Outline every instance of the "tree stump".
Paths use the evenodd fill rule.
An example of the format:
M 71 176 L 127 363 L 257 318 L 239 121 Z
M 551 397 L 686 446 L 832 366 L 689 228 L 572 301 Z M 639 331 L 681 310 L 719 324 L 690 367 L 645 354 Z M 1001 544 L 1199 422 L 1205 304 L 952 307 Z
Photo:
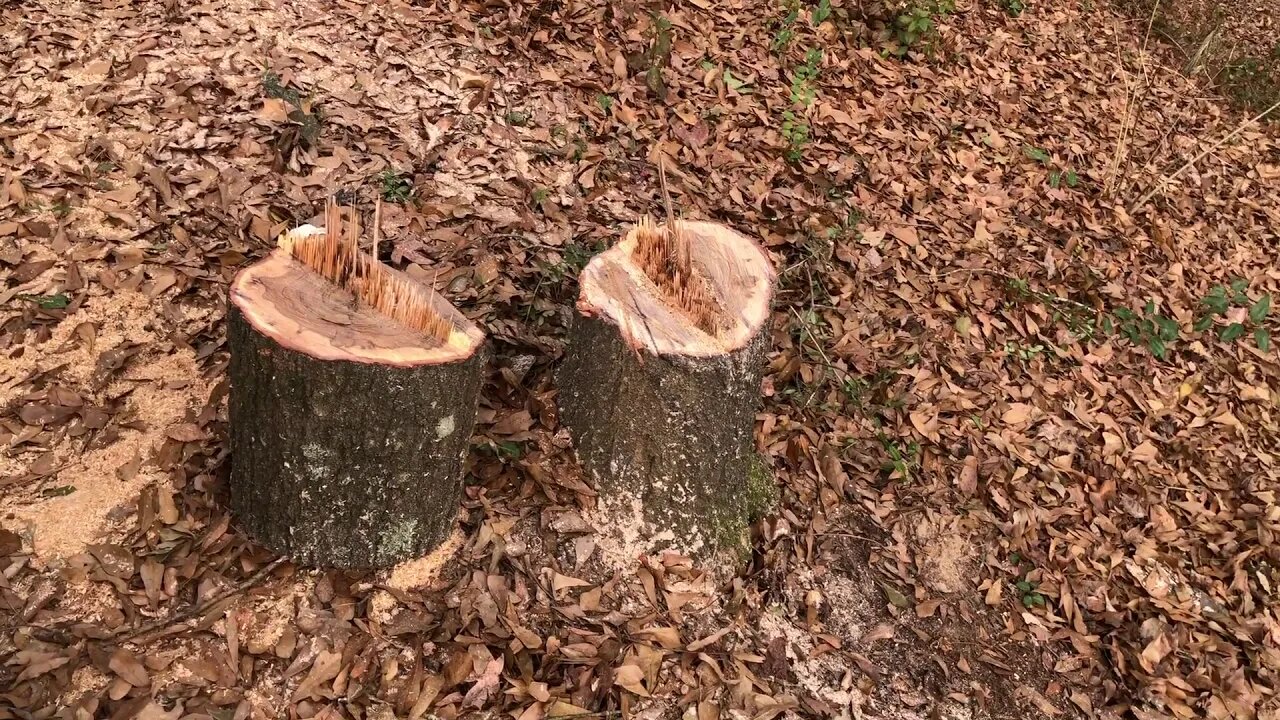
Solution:
M 749 497 L 759 480 L 752 436 L 768 339 L 767 327 L 775 272 L 759 245 L 725 226 L 702 222 L 672 223 L 659 228 L 645 220 L 617 245 L 592 259 L 581 275 L 578 310 L 558 377 L 561 420 L 569 428 L 580 462 L 599 493 L 600 525 L 627 556 L 668 548 L 703 557 L 744 548 Z
M 474 424 L 483 363 L 483 333 L 439 295 L 404 274 L 383 265 L 334 232 L 330 212 L 329 233 L 307 225 L 284 236 L 281 247 L 237 276 L 230 289 L 229 336 L 230 348 L 231 497 L 233 513 L 253 537 L 273 550 L 307 564 L 347 568 L 382 568 L 429 552 L 449 536 L 459 509 L 469 440 Z

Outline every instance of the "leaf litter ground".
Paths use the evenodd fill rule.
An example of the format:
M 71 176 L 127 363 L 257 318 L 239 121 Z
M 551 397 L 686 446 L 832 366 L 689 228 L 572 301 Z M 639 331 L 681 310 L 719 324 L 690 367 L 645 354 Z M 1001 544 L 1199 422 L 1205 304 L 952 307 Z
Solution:
M 1141 49 L 1142 28 L 1093 3 L 1034 4 L 1015 19 L 997 4 L 969 3 L 938 17 L 930 52 L 893 53 L 876 10 L 829 2 L 827 18 L 756 2 L 694 2 L 655 16 L 635 8 L 550 3 L 48 2 L 0 6 L 0 271 L 3 275 L 0 555 L 0 717 L 452 717 L 493 712 L 518 717 L 1195 717 L 1277 716 L 1276 356 L 1253 337 L 1272 330 L 1270 315 L 1248 312 L 1277 290 L 1280 148 L 1274 127 L 1249 128 L 1167 183 L 1141 208 L 1131 203 L 1242 120 Z M 430 280 L 492 333 L 499 360 L 486 385 L 457 558 L 370 576 L 300 570 L 253 545 L 226 515 L 225 286 L 238 267 L 264 253 L 278 232 L 313 216 L 335 189 L 367 209 L 377 191 L 407 202 L 384 213 L 385 259 Z M 551 378 L 583 262 L 660 203 L 654 162 L 663 161 L 684 214 L 720 220 L 762 237 L 783 275 L 758 435 L 781 498 L 752 528 L 752 555 L 739 576 L 720 584 L 681 556 L 637 559 L 610 573 L 584 516 L 595 502 L 557 425 Z M 1234 296 L 1222 316 L 1204 317 L 1215 293 Z

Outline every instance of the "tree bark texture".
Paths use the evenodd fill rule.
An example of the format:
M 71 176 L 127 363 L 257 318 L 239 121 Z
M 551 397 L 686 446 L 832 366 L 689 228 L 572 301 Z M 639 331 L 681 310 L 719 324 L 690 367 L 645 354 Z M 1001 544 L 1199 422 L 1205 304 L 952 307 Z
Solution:
M 234 514 L 249 533 L 268 548 L 306 564 L 345 568 L 380 568 L 428 553 L 449 536 L 460 505 L 469 442 L 474 423 L 485 352 L 483 347 L 459 362 L 405 368 L 350 361 L 324 361 L 285 347 L 257 331 L 233 303 L 229 310 L 230 369 L 231 501 Z
M 649 553 L 669 547 L 704 558 L 722 550 L 736 552 L 745 547 L 750 479 L 755 458 L 753 433 L 768 335 L 767 324 L 736 351 L 708 357 L 656 355 L 631 348 L 621 337 L 615 324 L 595 316 L 578 315 L 570 332 L 565 359 L 558 373 L 560 418 L 570 431 L 582 467 L 594 481 L 609 531 L 622 536 L 628 547 Z

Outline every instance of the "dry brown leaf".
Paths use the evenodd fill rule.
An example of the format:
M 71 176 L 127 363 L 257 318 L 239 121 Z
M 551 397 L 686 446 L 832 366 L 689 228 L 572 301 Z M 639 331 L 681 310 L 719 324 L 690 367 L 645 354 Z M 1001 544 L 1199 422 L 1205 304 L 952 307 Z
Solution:
M 644 673 L 642 669 L 635 665 L 628 664 L 618 667 L 615 671 L 615 684 L 637 695 L 644 697 L 649 697 L 650 693 L 642 684 L 644 677 Z
M 135 687 L 144 688 L 150 686 L 150 678 L 144 666 L 133 653 L 121 647 L 113 652 L 109 659 L 108 665 L 110 669 L 131 685 Z

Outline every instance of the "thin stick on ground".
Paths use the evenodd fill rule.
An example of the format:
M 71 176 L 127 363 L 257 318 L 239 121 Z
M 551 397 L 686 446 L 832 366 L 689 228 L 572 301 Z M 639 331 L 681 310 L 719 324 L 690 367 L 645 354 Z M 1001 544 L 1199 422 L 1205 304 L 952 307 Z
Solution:
M 1143 84 L 1139 90 L 1124 67 L 1123 58 L 1120 58 L 1119 68 L 1124 78 L 1126 89 L 1124 114 L 1115 152 L 1109 164 L 1103 190 L 1109 195 L 1113 192 L 1118 181 L 1121 169 L 1128 154 L 1129 137 L 1137 118 L 1133 110 L 1139 99 L 1140 92 L 1150 86 L 1150 79 L 1146 62 L 1147 50 L 1160 2 L 1156 0 L 1152 7 L 1138 60 L 1143 77 Z
M 372 257 L 376 260 L 379 256 L 380 232 L 382 209 L 382 199 L 379 195 L 375 201 L 374 220 L 372 234 Z
M 1226 143 L 1280 107 L 1280 101 L 1278 101 L 1265 110 L 1237 126 L 1234 130 L 1187 161 L 1172 173 L 1161 178 L 1141 197 L 1129 207 L 1129 214 L 1134 213 L 1159 192 L 1165 183 L 1176 178 L 1200 160 Z
M 128 628 L 123 628 L 108 639 L 118 642 L 133 642 L 142 637 L 160 630 L 162 635 L 169 634 L 173 628 L 194 618 L 204 615 L 217 604 L 246 591 L 260 583 L 273 571 L 289 559 L 281 556 L 261 568 L 250 577 L 233 587 L 199 604 L 168 618 L 159 619 L 125 634 Z

